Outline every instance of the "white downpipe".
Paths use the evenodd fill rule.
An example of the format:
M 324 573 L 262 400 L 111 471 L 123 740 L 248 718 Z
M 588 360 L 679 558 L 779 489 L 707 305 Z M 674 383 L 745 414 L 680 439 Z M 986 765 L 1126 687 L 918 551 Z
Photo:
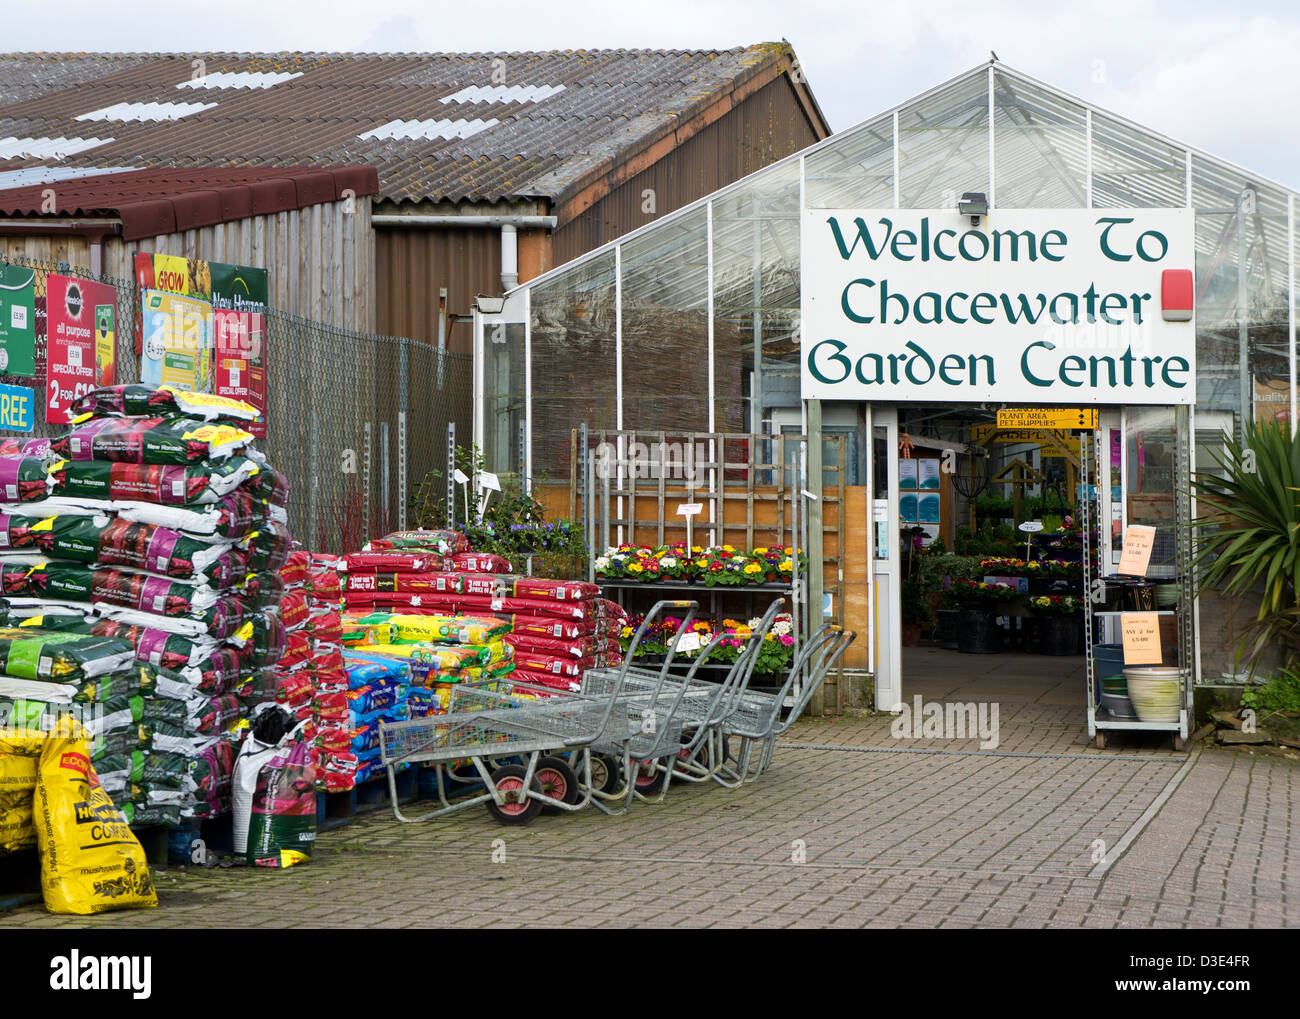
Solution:
M 518 284 L 518 260 L 517 229 L 515 225 L 509 224 L 501 224 L 501 283 L 503 292 L 508 292 Z

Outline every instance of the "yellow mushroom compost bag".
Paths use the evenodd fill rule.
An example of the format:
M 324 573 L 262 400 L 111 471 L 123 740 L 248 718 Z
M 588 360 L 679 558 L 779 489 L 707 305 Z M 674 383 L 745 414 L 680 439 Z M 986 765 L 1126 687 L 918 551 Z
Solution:
M 9 805 L 0 800 L 0 854 L 8 853 L 31 847 L 36 844 L 36 835 L 33 820 L 32 801 L 30 795 L 25 802 Z
M 143 849 L 125 819 L 101 785 L 89 759 L 86 742 L 78 733 L 71 735 L 64 731 L 50 734 L 40 758 L 34 804 L 42 888 L 46 909 L 54 913 L 91 914 L 117 909 L 156 907 L 157 898 Z

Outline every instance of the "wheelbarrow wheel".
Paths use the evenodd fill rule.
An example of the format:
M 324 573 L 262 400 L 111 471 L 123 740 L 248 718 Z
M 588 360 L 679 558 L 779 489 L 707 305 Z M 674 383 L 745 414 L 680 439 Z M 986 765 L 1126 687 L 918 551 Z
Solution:
M 620 785 L 619 774 L 621 764 L 619 760 L 609 755 L 597 755 L 593 754 L 590 759 L 591 767 L 591 783 L 593 791 L 611 795 Z
M 577 778 L 572 768 L 562 757 L 546 756 L 539 759 L 535 773 L 545 795 L 568 804 L 576 804 L 580 798 Z M 558 807 L 543 804 L 541 810 L 543 814 L 553 815 L 567 812 Z
M 487 810 L 499 823 L 506 825 L 524 825 L 532 821 L 541 810 L 542 804 L 527 794 L 524 781 L 528 770 L 522 765 L 506 765 L 496 769 L 491 776 L 492 783 L 498 791 L 505 794 L 507 802 L 501 805 L 490 799 L 486 804 Z M 536 794 L 542 792 L 542 787 L 535 774 L 529 789 Z
M 643 762 L 635 768 L 635 787 L 637 792 L 643 796 L 649 796 L 657 794 L 663 786 L 668 775 L 657 767 L 661 762 L 660 758 L 655 760 Z

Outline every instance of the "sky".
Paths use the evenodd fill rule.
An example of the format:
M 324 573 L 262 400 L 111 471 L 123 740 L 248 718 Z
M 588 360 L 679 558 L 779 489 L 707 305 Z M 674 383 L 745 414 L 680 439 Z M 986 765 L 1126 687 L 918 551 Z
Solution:
M 7 12 L 3 47 L 13 51 L 234 51 L 319 50 L 507 52 L 534 49 L 650 48 L 725 48 L 785 38 L 793 45 L 807 81 L 834 130 L 850 127 L 988 59 L 993 50 L 1005 65 L 1296 190 L 1300 188 L 1300 90 L 1295 87 L 1295 63 L 1300 50 L 1300 5 L 1284 2 L 1211 3 L 1204 0 L 1082 0 L 1058 4 L 1017 0 L 919 0 L 889 4 L 849 4 L 815 0 L 655 0 L 651 3 L 517 2 L 463 3 L 369 0 L 361 6 L 336 0 L 222 0 L 218 4 L 95 3 L 47 1 Z

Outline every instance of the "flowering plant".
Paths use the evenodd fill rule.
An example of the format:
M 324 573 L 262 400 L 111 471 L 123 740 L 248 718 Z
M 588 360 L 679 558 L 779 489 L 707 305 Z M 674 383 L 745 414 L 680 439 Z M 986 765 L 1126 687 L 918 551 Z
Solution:
M 744 553 L 729 545 L 687 548 L 684 542 L 656 547 L 624 545 L 610 548 L 595 560 L 596 575 L 603 579 L 627 579 L 644 582 L 669 581 L 696 582 L 708 587 L 749 585 L 767 583 L 786 583 L 791 579 L 797 561 L 800 570 L 807 569 L 807 557 L 801 552 L 796 555 L 792 547 L 762 547 Z
M 1072 615 L 1078 613 L 1082 608 L 1080 599 L 1074 596 L 1064 595 L 1041 595 L 1032 597 L 1028 601 L 1028 607 L 1037 614 L 1046 615 Z
M 952 588 L 952 592 L 957 602 L 965 604 L 978 604 L 1012 600 L 1019 596 L 1017 589 L 1009 584 L 997 583 L 990 584 L 966 578 L 954 578 Z
M 755 618 L 747 623 L 739 620 L 706 621 L 700 620 L 693 623 L 692 629 L 699 634 L 700 648 L 679 651 L 678 656 L 686 661 L 694 660 L 716 635 L 723 638 L 710 654 L 708 660 L 710 664 L 733 664 L 741 655 L 762 620 Z M 793 619 L 788 613 L 777 616 L 770 630 L 765 636 L 755 664 L 755 673 L 766 674 L 788 670 L 793 658 L 794 650 Z M 681 622 L 679 618 L 665 617 L 647 631 L 637 649 L 636 659 L 665 655 Z M 629 652 L 631 640 L 644 616 L 632 616 L 620 632 L 620 644 L 624 653 Z

